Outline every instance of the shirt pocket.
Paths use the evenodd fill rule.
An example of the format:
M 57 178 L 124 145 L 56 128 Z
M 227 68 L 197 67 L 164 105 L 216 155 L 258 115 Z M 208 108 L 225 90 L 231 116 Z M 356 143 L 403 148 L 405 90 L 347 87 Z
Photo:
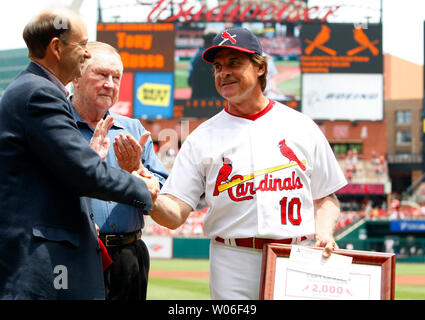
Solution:
M 80 241 L 80 234 L 72 232 L 68 230 L 57 227 L 38 225 L 33 227 L 32 233 L 34 237 L 39 238 L 50 241 L 57 242 L 63 242 L 68 243 L 75 247 L 79 247 Z

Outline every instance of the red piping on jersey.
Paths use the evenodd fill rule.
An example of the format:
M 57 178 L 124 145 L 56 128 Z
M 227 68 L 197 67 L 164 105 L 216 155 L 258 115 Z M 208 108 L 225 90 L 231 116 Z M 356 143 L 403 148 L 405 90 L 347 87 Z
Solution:
M 230 112 L 229 110 L 229 106 L 226 106 L 225 109 L 226 112 L 233 116 L 243 118 L 254 121 L 261 117 L 271 110 L 273 107 L 275 103 L 276 102 L 269 99 L 269 103 L 264 109 L 257 113 L 250 115 L 245 116 L 241 115 L 236 115 Z

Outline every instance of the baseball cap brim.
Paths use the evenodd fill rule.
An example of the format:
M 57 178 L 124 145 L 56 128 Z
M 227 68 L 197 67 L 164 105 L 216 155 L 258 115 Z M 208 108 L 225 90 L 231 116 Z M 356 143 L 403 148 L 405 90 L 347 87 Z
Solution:
M 216 54 L 219 50 L 224 48 L 228 48 L 248 53 L 255 53 L 255 51 L 251 50 L 241 47 L 230 45 L 216 45 L 218 46 L 213 46 L 205 50 L 202 56 L 203 60 L 209 63 L 213 63 L 214 62 L 214 58 Z

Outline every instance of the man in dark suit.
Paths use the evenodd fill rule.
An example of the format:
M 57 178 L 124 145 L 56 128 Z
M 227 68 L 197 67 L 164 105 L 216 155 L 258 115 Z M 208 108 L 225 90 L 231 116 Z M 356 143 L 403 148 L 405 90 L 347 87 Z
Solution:
M 91 197 L 128 204 L 149 212 L 159 189 L 158 181 L 130 174 L 120 169 L 109 167 L 91 148 L 80 132 L 74 120 L 71 108 L 67 101 L 66 85 L 81 73 L 82 64 L 90 55 L 86 48 L 88 38 L 86 27 L 77 14 L 65 9 L 48 9 L 37 15 L 25 28 L 23 35 L 29 49 L 30 64 L 7 89 L 0 103 L 0 299 L 104 299 L 104 286 L 99 245 L 89 202 L 84 197 Z M 107 148 L 110 142 L 100 134 L 100 145 Z

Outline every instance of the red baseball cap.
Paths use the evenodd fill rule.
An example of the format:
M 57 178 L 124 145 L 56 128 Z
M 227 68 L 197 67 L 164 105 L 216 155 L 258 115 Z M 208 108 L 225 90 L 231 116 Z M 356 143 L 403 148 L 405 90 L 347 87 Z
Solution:
M 229 48 L 248 53 L 256 53 L 262 56 L 262 46 L 260 42 L 256 36 L 252 32 L 245 28 L 230 28 L 220 33 L 214 38 L 212 46 L 206 49 L 203 53 L 202 57 L 205 61 L 209 63 L 213 63 L 215 54 L 221 49 L 225 48 Z

